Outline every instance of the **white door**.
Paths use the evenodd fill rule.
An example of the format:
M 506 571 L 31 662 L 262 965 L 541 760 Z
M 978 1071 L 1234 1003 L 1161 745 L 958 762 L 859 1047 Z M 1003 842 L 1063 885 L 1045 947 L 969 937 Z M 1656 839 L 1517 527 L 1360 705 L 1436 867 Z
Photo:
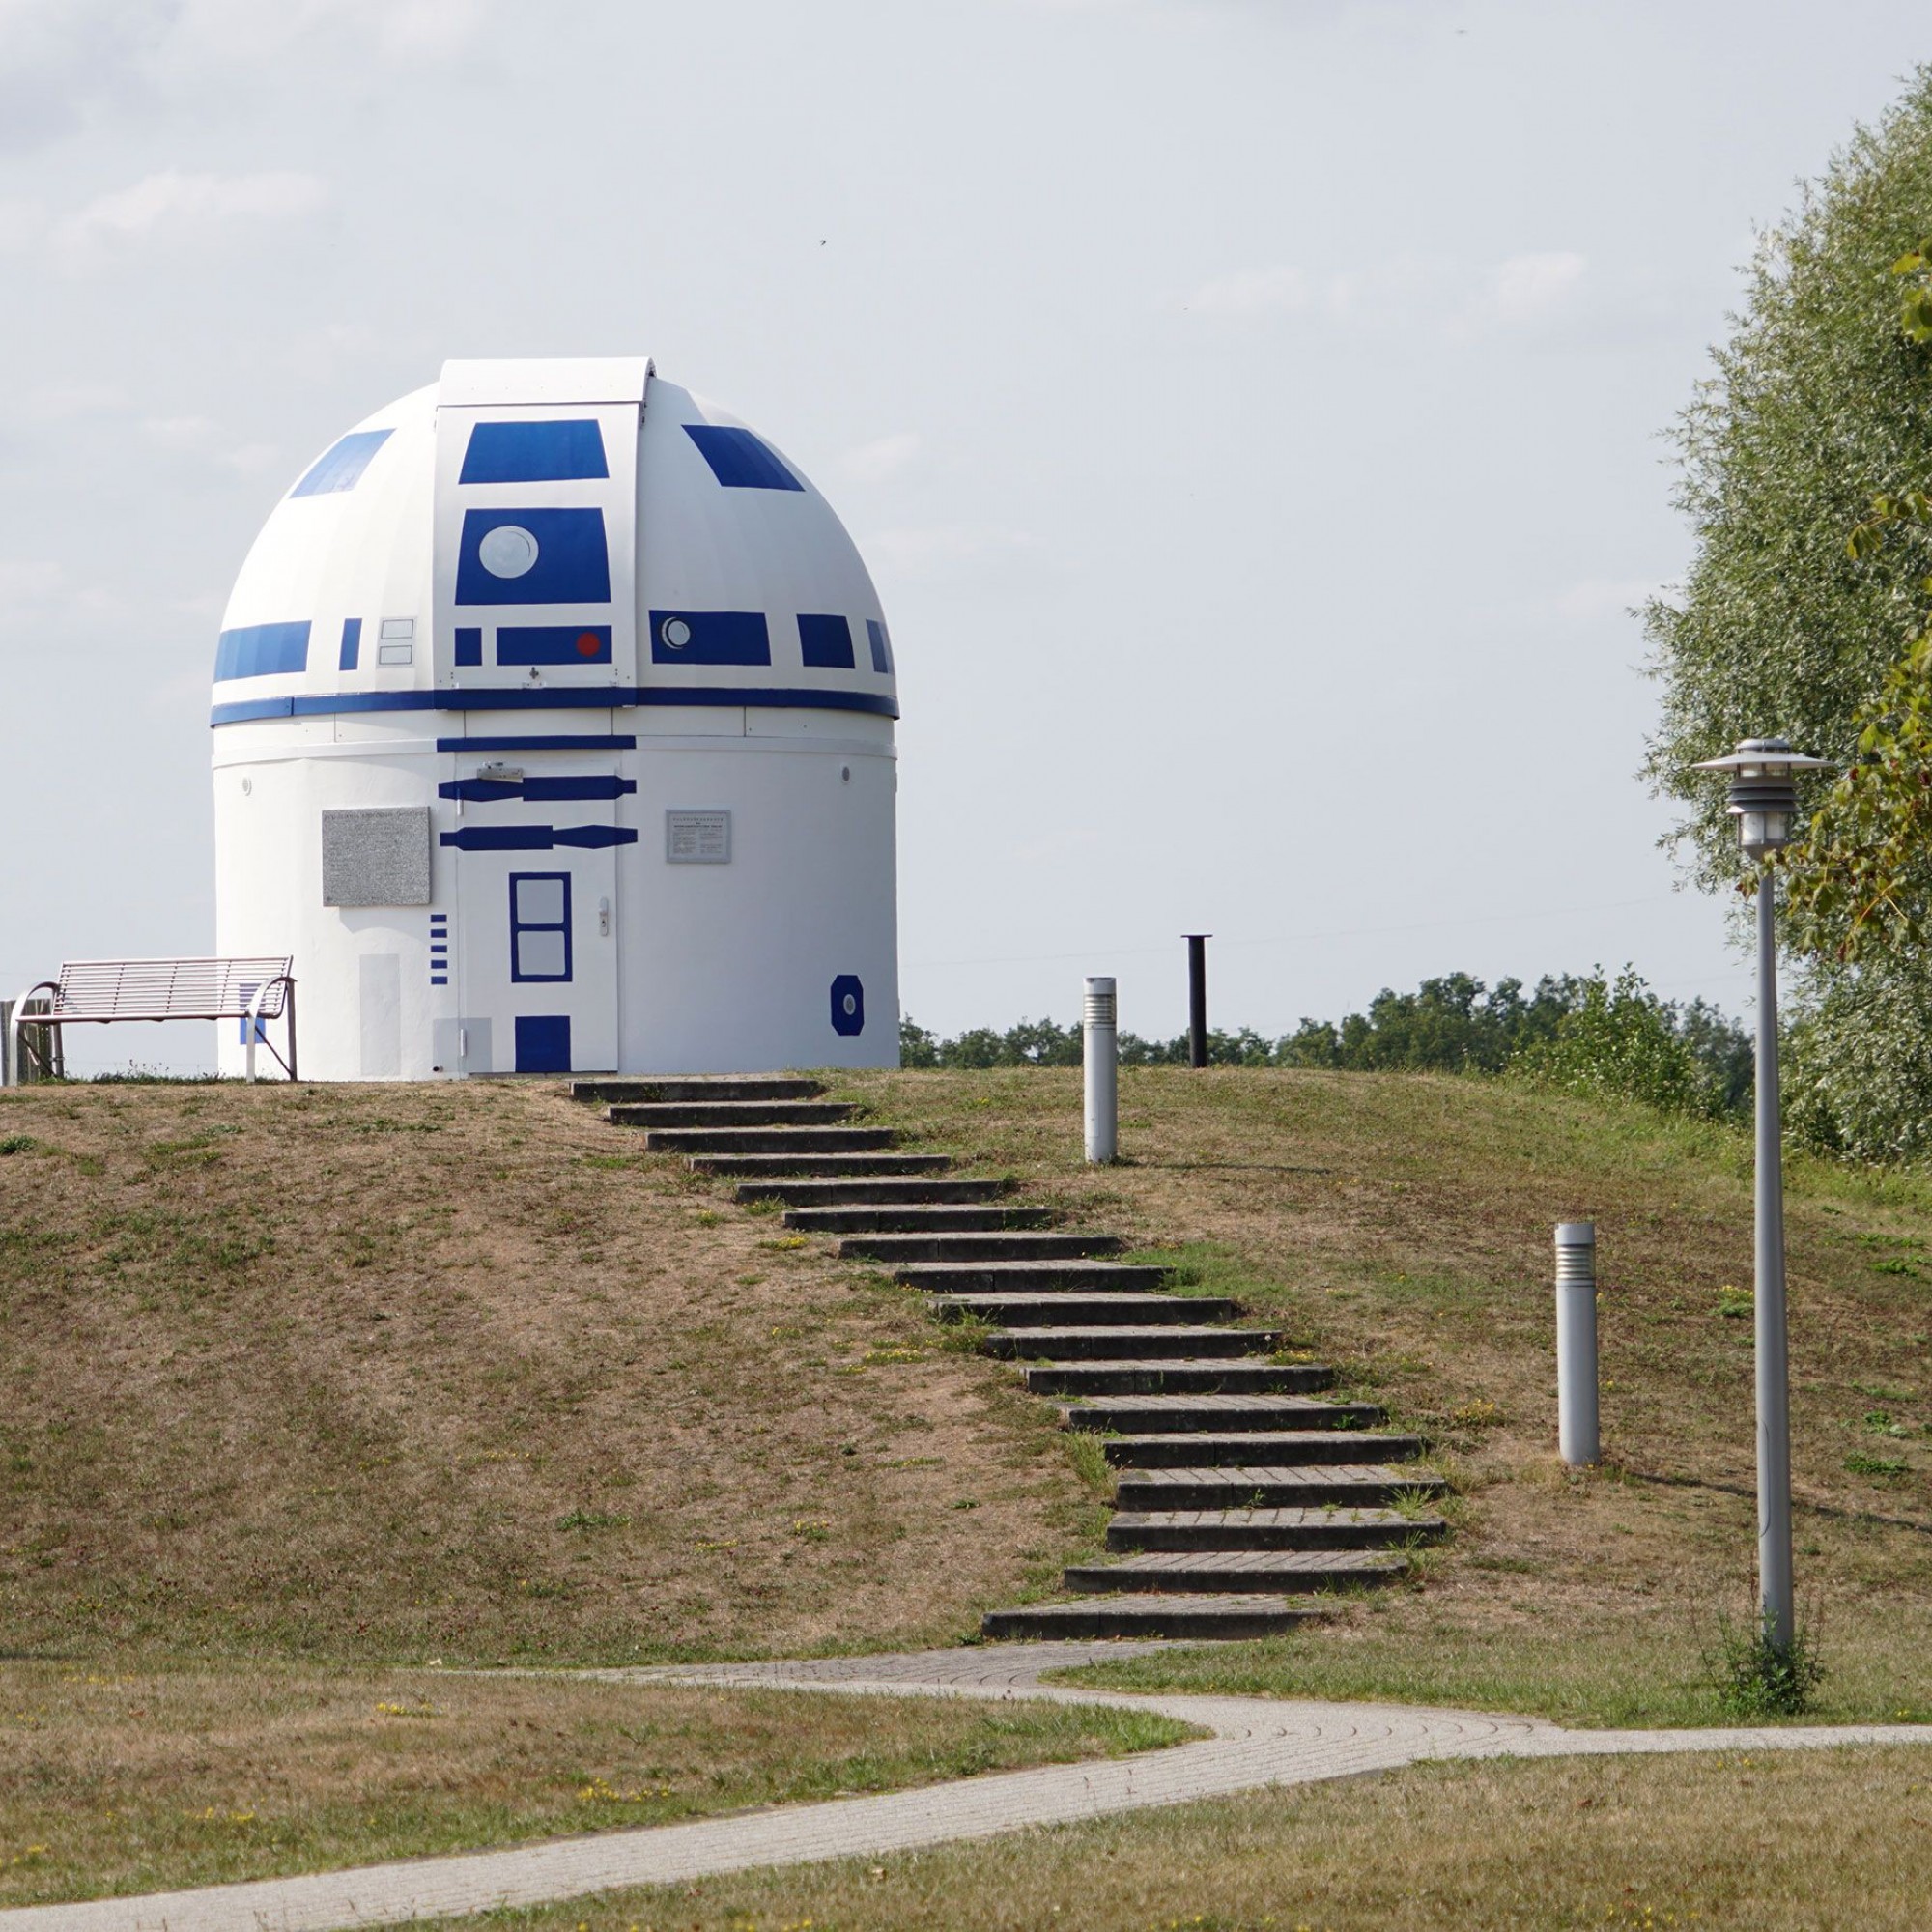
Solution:
M 441 789 L 460 800 L 458 823 L 440 838 L 454 852 L 456 882 L 455 957 L 465 1070 L 530 1073 L 607 1072 L 618 1066 L 617 884 L 619 851 L 638 836 L 617 824 L 620 799 L 636 785 L 610 771 L 541 774 L 500 770 L 456 781 Z

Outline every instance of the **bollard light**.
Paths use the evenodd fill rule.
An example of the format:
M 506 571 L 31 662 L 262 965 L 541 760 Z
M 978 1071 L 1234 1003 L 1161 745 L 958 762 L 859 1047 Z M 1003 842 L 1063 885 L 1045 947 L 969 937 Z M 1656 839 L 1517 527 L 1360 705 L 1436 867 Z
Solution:
M 1086 978 L 1083 1007 L 1083 1046 L 1085 1159 L 1090 1163 L 1111 1163 L 1118 1154 L 1118 1046 L 1116 980 L 1110 977 Z
M 1595 1225 L 1590 1222 L 1566 1222 L 1555 1225 L 1556 1338 L 1558 1364 L 1559 1453 L 1569 1466 L 1594 1466 L 1601 1459 L 1599 1406 L 1599 1362 Z
M 1788 1653 L 1795 1637 L 1791 1504 L 1788 1351 L 1782 1191 L 1774 875 L 1765 867 L 1756 888 L 1757 996 L 1755 1069 L 1754 1334 L 1760 1605 L 1767 1638 Z M 1733 753 L 1692 767 L 1730 775 L 1727 810 L 1738 819 L 1741 847 L 1747 857 L 1759 861 L 1789 842 L 1797 810 L 1796 775 L 1830 768 L 1829 761 L 1795 753 L 1786 738 L 1742 740 Z

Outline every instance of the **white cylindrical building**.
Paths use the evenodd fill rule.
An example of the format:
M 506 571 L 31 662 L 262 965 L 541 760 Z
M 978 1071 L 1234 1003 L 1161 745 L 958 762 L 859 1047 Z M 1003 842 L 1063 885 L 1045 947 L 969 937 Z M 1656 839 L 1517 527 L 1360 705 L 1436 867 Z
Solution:
M 645 358 L 447 362 L 439 382 L 373 414 L 321 455 L 276 507 L 246 559 L 222 622 L 213 710 L 218 952 L 295 956 L 302 1076 L 325 1079 L 424 1078 L 496 1072 L 718 1072 L 898 1063 L 893 666 L 882 610 L 859 554 L 828 503 L 786 459 L 730 415 L 656 378 Z M 222 1038 L 222 1070 L 242 1068 L 239 1023 Z

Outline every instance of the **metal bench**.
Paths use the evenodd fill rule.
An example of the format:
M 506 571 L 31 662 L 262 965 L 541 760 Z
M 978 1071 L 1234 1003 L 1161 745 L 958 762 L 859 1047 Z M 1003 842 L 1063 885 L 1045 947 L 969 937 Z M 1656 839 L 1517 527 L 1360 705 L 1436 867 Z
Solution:
M 73 1024 L 109 1024 L 123 1021 L 236 1020 L 242 1022 L 247 1080 L 254 1081 L 257 1042 L 267 1046 L 292 1082 L 297 1076 L 296 1002 L 292 956 L 69 961 L 63 965 L 58 978 L 38 982 L 13 1004 L 6 1022 L 8 1079 L 55 1077 L 65 1065 L 58 1029 Z M 265 1022 L 278 1018 L 286 1021 L 286 1057 L 269 1040 Z

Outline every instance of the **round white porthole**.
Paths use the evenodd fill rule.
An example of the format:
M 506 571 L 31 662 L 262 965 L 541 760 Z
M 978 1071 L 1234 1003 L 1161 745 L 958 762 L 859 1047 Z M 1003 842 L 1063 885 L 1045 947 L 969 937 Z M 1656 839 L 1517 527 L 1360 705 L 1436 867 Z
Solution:
M 858 1010 L 858 998 L 852 993 L 848 992 L 843 995 L 841 1002 L 841 1009 L 845 1015 L 849 1017 L 855 1015 Z
M 528 530 L 519 526 L 505 524 L 490 530 L 479 541 L 477 556 L 484 569 L 499 579 L 517 579 L 527 573 L 538 559 L 539 548 L 536 539 Z
M 667 618 L 661 627 L 661 637 L 667 647 L 675 650 L 685 648 L 691 640 L 691 627 L 686 620 L 675 616 Z

